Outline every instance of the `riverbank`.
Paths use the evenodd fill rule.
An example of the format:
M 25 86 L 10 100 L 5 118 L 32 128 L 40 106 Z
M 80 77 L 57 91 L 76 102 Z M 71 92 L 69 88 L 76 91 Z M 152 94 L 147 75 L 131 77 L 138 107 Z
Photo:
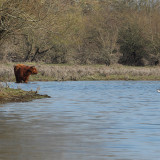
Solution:
M 61 65 L 32 63 L 23 63 L 26 65 L 34 66 L 38 69 L 38 74 L 36 75 L 30 76 L 29 81 L 82 81 L 86 80 L 87 81 L 92 80 L 90 81 L 97 80 L 154 80 L 152 81 L 160 80 L 160 66 L 152 67 L 134 67 L 119 65 L 113 65 L 109 66 L 101 65 Z M 50 96 L 44 95 L 40 95 L 35 91 L 24 91 L 20 89 L 14 89 L 7 87 L 1 87 L 0 90 L 0 103 L 15 102 L 23 102 L 30 101 L 34 99 L 44 98 L 48 98 Z M 15 78 L 14 74 L 13 67 L 16 63 L 8 63 L 2 64 L 1 62 L 0 67 L 0 81 L 5 82 L 15 82 Z
M 7 87 L 1 87 L 0 90 L 0 104 L 4 103 L 15 102 L 25 102 L 30 101 L 34 99 L 49 98 L 49 96 L 47 95 L 41 95 L 36 92 L 38 91 L 26 91 L 19 89 L 15 89 Z
M 131 66 L 115 65 L 108 66 L 102 65 L 65 65 L 67 64 L 59 65 L 52 64 L 36 63 L 23 63 L 27 65 L 33 65 L 37 67 L 38 73 L 37 75 L 30 76 L 29 81 L 73 81 L 94 80 L 160 80 L 160 66 L 148 67 L 135 67 Z M 7 82 L 11 81 L 15 82 L 14 72 L 13 71 L 13 67 L 16 63 L 9 63 L 5 64 L 1 64 L 0 67 L 0 81 L 7 81 Z

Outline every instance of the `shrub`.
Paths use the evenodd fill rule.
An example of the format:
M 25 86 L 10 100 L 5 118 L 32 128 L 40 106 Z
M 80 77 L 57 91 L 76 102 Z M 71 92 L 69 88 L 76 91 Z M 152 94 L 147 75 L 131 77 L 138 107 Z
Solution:
M 122 56 L 120 58 L 119 63 L 126 65 L 144 66 L 143 58 L 144 60 L 147 57 L 146 46 L 148 42 L 143 38 L 143 34 L 141 29 L 136 25 L 130 25 L 126 27 L 128 28 L 122 28 L 119 32 L 118 41 L 117 41 L 120 47 L 120 51 L 122 54 Z

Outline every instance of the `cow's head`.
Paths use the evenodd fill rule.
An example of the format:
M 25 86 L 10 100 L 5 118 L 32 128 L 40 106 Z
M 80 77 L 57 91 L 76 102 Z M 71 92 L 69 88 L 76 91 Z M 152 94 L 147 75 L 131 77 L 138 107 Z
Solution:
M 37 74 L 38 72 L 36 68 L 34 67 L 36 66 L 32 66 L 27 70 L 32 74 Z

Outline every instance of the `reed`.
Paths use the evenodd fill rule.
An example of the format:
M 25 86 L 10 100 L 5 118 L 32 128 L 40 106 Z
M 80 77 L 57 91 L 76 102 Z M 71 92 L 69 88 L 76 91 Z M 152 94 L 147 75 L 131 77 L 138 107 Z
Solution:
M 159 73 L 160 68 L 159 66 L 153 67 L 134 67 L 119 65 L 113 65 L 109 66 L 101 65 L 60 65 L 48 64 L 40 63 L 42 64 L 30 63 L 24 63 L 27 65 L 35 65 L 38 70 L 38 74 L 36 75 L 30 76 L 29 80 L 32 81 L 66 81 L 73 80 L 71 81 L 86 80 L 160 80 L 160 71 Z M 13 69 L 14 64 L 12 63 L 8 63 L 6 64 L 1 64 L 0 67 L 0 81 L 15 81 L 15 79 Z

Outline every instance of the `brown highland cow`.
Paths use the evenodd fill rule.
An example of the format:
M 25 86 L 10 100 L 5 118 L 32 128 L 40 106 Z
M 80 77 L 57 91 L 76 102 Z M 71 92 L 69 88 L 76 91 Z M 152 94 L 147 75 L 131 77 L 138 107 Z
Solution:
M 32 74 L 37 74 L 38 73 L 36 68 L 33 66 L 27 66 L 22 64 L 18 64 L 14 66 L 14 71 L 16 79 L 16 83 L 23 83 L 21 82 L 27 83 L 29 79 L 29 76 Z

